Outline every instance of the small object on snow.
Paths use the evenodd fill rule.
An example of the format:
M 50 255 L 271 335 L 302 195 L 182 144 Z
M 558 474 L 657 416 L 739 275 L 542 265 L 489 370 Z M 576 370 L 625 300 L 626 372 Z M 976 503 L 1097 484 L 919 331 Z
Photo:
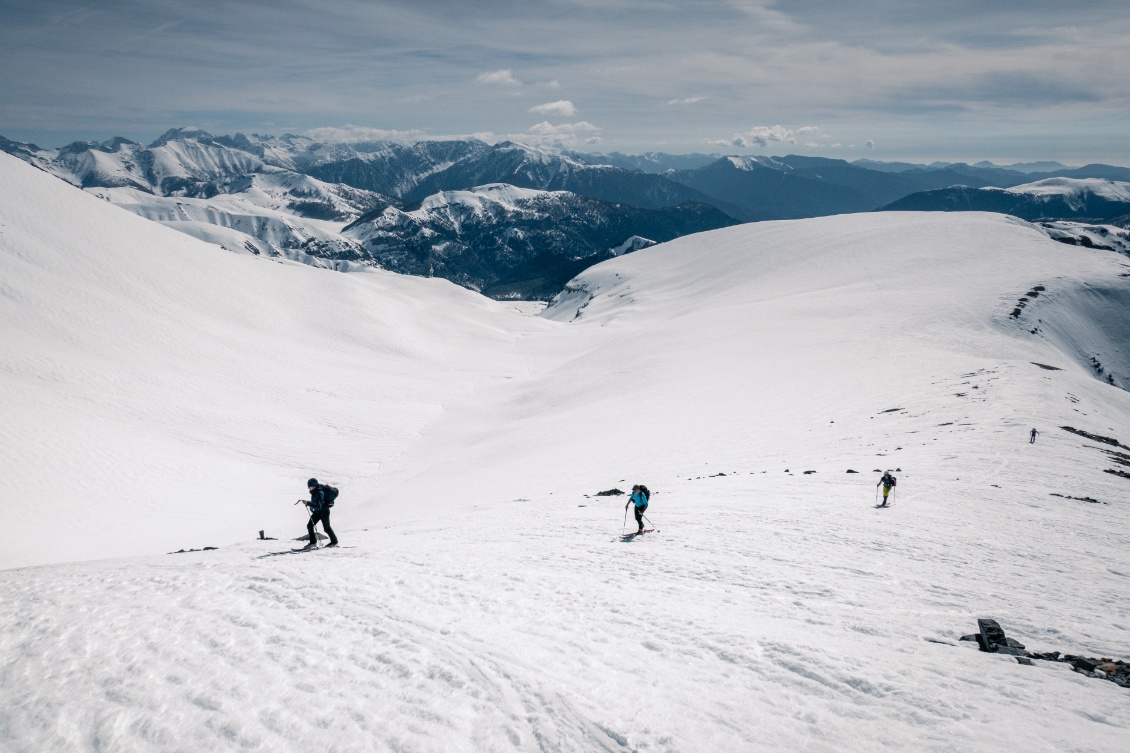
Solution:
M 1030 658 L 1021 656 L 1017 656 L 1016 659 L 1019 664 L 1029 666 L 1035 666 Z
M 984 618 L 978 619 L 979 637 L 979 643 L 983 651 L 990 652 L 995 652 L 1000 647 L 1007 647 L 1007 639 L 1005 634 L 998 622 L 992 619 Z
M 265 537 L 265 531 L 260 529 L 259 534 L 259 539 L 264 541 Z
M 846 472 L 846 473 L 851 474 L 858 474 L 858 471 L 857 471 L 853 469 L 848 469 Z
M 309 541 L 310 539 L 309 533 L 296 538 L 292 540 L 296 541 Z M 328 538 L 320 532 L 315 532 L 316 538 L 318 541 Z
M 803 472 L 803 475 L 807 475 L 816 473 L 816 471 L 814 470 L 807 470 Z
M 608 490 L 597 492 L 595 496 L 617 496 L 625 494 L 623 491 L 617 488 L 613 488 Z

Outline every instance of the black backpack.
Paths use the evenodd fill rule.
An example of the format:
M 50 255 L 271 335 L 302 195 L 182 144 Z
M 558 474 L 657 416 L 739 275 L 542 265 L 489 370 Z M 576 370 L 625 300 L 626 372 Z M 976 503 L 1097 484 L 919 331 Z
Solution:
M 339 490 L 335 487 L 326 484 L 321 486 L 325 507 L 332 508 L 339 494 Z
M 646 486 L 640 484 L 639 488 L 644 497 L 645 502 L 649 502 L 650 498 L 650 492 Z

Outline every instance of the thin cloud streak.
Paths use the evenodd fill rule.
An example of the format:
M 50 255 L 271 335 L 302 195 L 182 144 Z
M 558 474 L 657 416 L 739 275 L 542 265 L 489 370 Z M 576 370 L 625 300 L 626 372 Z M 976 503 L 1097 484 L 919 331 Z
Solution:
M 546 103 L 529 108 L 529 112 L 547 116 L 572 117 L 576 115 L 576 108 L 572 102 L 567 100 L 560 100 L 558 101 Z

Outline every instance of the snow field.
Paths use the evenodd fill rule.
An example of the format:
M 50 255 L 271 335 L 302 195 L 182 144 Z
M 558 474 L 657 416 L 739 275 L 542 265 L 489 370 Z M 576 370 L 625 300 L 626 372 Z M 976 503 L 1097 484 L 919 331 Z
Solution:
M 524 496 L 534 489 L 592 492 L 584 478 L 665 478 L 669 468 L 704 462 L 726 466 L 754 457 L 851 458 L 860 446 L 890 452 L 934 424 L 959 424 L 968 416 L 1046 426 L 1080 423 L 1079 406 L 1067 396 L 1086 397 L 1092 430 L 1108 436 L 1129 423 L 1127 393 L 1098 384 L 1080 352 L 1106 337 L 1105 353 L 1125 347 L 1111 336 L 1127 328 L 1126 315 L 1079 303 L 1093 284 L 1130 292 L 1119 256 L 1052 244 L 1032 227 L 997 216 L 882 213 L 741 226 L 685 238 L 600 264 L 579 276 L 572 295 L 550 307 L 546 315 L 570 326 L 521 342 L 535 365 L 528 374 L 478 388 L 475 400 L 451 405 L 410 448 L 384 469 L 382 514 L 393 514 L 408 497 L 458 500 Z M 902 408 L 923 421 L 883 447 L 873 433 L 882 410 Z M 955 427 L 938 439 L 956 458 L 980 449 L 964 441 Z M 1038 283 L 1046 288 L 1018 321 L 1008 318 L 1018 298 Z M 1055 336 L 1028 333 L 1046 307 L 1055 316 L 1045 325 Z M 1032 365 L 1035 360 L 1064 370 L 1050 373 Z
M 1125 525 L 1101 536 L 1112 509 L 1063 500 L 1023 502 L 1006 492 L 992 503 L 953 484 L 940 504 L 913 473 L 903 474 L 900 497 L 890 510 L 871 509 L 875 474 L 792 476 L 741 470 L 741 475 L 677 482 L 655 495 L 649 516 L 661 531 L 624 544 L 618 540 L 624 499 L 535 497 L 466 509 L 456 523 L 442 517 L 342 535 L 349 548 L 291 555 L 285 541 L 247 543 L 215 552 L 35 568 L 3 581 L 6 612 L 4 686 L 17 701 L 0 716 L 11 750 L 416 750 L 1001 750 L 1118 750 L 1128 721 L 1123 689 L 1042 662 L 1030 668 L 955 641 L 980 615 L 992 615 L 1032 649 L 1098 652 L 1125 647 L 1125 608 L 1117 605 L 1129 573 L 1102 572 L 1095 563 L 1126 551 Z M 1085 539 L 1079 550 L 1062 550 L 1063 540 Z M 985 515 L 1008 524 L 984 526 Z
M 1054 243 L 1027 225 L 991 215 L 876 214 L 746 226 L 690 237 L 612 260 L 585 272 L 541 320 L 443 283 L 375 273 L 345 275 L 220 251 L 69 190 L 0 154 L 0 319 L 5 322 L 0 440 L 14 499 L 15 540 L 0 574 L 0 690 L 0 742 L 11 751 L 438 750 L 1122 751 L 1130 719 L 1124 689 L 1042 662 L 1031 668 L 955 641 L 988 615 L 1031 649 L 1130 658 L 1126 479 L 1110 474 L 1112 448 L 1056 428 L 1065 424 L 1128 442 L 1130 396 L 1097 379 L 1085 356 L 1118 352 L 1125 265 L 1115 254 Z M 292 503 L 310 472 L 344 487 L 332 521 L 346 548 L 290 554 L 305 517 Z M 584 496 L 640 481 L 657 491 L 648 514 L 660 532 L 622 543 L 623 499 Z M 901 468 L 894 507 L 874 510 L 876 469 Z M 223 546 L 212 552 L 137 557 L 203 543 Z M 1035 284 L 1046 288 L 1015 320 L 1008 313 Z M 39 562 L 127 555 L 119 559 L 28 567 Z M 260 527 L 280 541 L 252 541 Z
M 0 557 L 3 566 L 138 553 L 157 553 L 239 540 L 294 516 L 289 504 L 302 495 L 311 474 L 343 484 L 359 502 L 366 483 L 457 395 L 470 392 L 476 383 L 523 372 L 526 363 L 514 346 L 518 336 L 549 326 L 449 284 L 373 271 L 344 275 L 266 259 L 230 254 L 106 204 L 1 154 L 0 317 L 4 323 L 0 436 L 9 495 L 22 502 L 11 509 L 8 523 L 17 534 Z

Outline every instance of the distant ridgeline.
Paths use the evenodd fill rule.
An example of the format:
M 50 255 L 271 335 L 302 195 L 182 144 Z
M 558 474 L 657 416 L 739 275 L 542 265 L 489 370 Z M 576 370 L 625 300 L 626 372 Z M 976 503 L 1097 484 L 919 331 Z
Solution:
M 102 143 L 77 142 L 55 150 L 0 138 L 1 149 L 130 211 L 236 252 L 284 257 L 318 266 L 347 270 L 354 264 L 373 265 L 408 274 L 442 277 L 492 297 L 548 300 L 579 272 L 600 261 L 689 234 L 750 221 L 802 218 L 877 210 L 996 211 L 1032 220 L 1074 220 L 1130 227 L 1130 169 L 1100 165 L 1070 169 L 1052 162 L 1002 168 L 989 163 L 920 165 L 803 157 L 726 157 L 702 154 L 585 154 L 504 142 L 492 145 L 476 140 L 328 143 L 297 135 L 214 136 L 198 129 L 172 129 L 147 146 L 119 137 Z M 1102 240 L 1109 230 L 1057 226 L 1056 240 L 1121 249 Z

